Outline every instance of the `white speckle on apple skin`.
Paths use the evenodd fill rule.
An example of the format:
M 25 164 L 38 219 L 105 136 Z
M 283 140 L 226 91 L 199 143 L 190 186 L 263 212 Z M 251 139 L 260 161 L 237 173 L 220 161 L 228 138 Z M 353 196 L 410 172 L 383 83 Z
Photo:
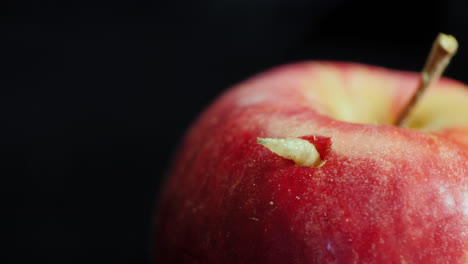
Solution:
M 264 94 L 257 94 L 259 95 L 254 95 L 246 96 L 239 98 L 238 102 L 237 102 L 239 107 L 243 107 L 264 102 L 267 98 L 268 97 Z
M 468 217 L 468 194 L 466 191 L 463 196 L 462 207 L 463 207 L 463 211 L 466 217 Z
M 333 255 L 335 255 L 335 250 L 333 246 L 331 241 L 328 241 L 327 244 L 327 250 Z
M 455 206 L 455 201 L 454 197 L 449 193 L 451 192 L 447 192 L 447 188 L 444 186 L 439 186 L 439 191 L 440 193 L 443 197 L 444 202 L 447 207 L 451 209 Z

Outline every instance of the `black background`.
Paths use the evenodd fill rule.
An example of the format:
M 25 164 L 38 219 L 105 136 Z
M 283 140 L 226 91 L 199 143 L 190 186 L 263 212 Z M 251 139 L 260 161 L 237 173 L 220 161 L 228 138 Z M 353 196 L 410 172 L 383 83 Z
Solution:
M 1 236 L 9 245 L 3 248 L 1 263 L 26 263 L 27 259 L 39 263 L 150 263 L 151 229 L 153 211 L 165 169 L 185 129 L 208 103 L 229 86 L 273 66 L 296 61 L 318 59 L 356 61 L 405 70 L 420 71 L 432 41 L 440 31 L 456 35 L 461 46 L 446 75 L 468 83 L 468 19 L 464 19 L 468 7 L 465 0 L 431 1 L 268 0 L 162 1 L 7 1 L 0 2 L 1 19 L 0 34 L 0 99 L 2 171 L 0 187 L 3 195 L 2 226 Z

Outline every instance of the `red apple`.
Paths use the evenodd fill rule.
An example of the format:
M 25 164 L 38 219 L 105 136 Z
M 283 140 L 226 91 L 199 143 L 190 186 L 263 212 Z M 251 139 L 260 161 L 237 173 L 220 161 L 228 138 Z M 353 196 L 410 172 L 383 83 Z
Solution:
M 420 74 L 392 70 L 359 64 L 334 62 L 305 62 L 280 67 L 261 74 L 232 88 L 216 100 L 199 118 L 187 133 L 171 171 L 161 199 L 156 226 L 158 263 L 439 263 L 468 263 L 468 90 L 466 85 L 444 77 L 427 91 L 410 114 L 404 127 L 393 125 L 418 85 Z M 317 154 L 311 158 L 302 154 L 309 152 Z

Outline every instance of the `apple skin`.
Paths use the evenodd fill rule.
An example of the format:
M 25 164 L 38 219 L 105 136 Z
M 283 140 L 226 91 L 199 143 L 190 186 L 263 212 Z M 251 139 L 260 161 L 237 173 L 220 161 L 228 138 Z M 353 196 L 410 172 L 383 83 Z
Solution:
M 280 67 L 254 77 L 228 90 L 203 112 L 187 133 L 169 173 L 159 205 L 156 222 L 156 263 L 427 263 L 468 263 L 468 258 L 468 142 L 468 130 L 459 124 L 445 126 L 433 132 L 398 127 L 384 124 L 392 121 L 418 83 L 418 74 L 391 70 L 359 64 L 331 62 L 303 62 Z M 282 158 L 257 143 L 257 137 L 283 138 L 300 137 L 308 140 L 316 146 L 325 165 L 319 168 L 297 166 L 293 161 Z M 468 92 L 465 85 L 443 77 L 427 94 L 428 101 L 432 93 L 453 91 L 457 98 L 468 99 Z M 341 107 L 364 107 L 357 115 L 357 120 L 345 121 L 335 118 Z M 359 123 L 359 114 L 366 115 L 370 112 L 385 125 Z M 376 89 L 383 99 L 367 97 L 369 89 Z M 349 103 L 336 98 L 341 93 L 351 98 Z

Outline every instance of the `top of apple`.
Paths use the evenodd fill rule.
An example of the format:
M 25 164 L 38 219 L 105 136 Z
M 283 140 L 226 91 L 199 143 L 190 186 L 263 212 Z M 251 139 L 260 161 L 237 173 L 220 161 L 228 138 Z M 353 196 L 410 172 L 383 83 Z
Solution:
M 228 109 L 232 113 L 246 109 L 250 111 L 266 111 L 269 106 L 271 111 L 283 111 L 279 109 L 295 109 L 294 111 L 310 110 L 334 122 L 341 122 L 348 126 L 361 125 L 378 126 L 389 126 L 387 129 L 428 131 L 445 134 L 450 138 L 468 147 L 468 90 L 465 84 L 448 78 L 439 78 L 453 55 L 457 49 L 457 41 L 451 36 L 440 34 L 436 40 L 425 67 L 421 73 L 399 71 L 361 64 L 353 63 L 315 61 L 282 66 L 259 75 L 235 87 L 216 103 L 212 111 L 219 112 L 219 107 Z M 289 125 L 282 127 L 280 122 L 268 122 L 265 126 L 270 128 L 264 136 L 295 137 L 306 135 L 309 129 L 289 131 Z

